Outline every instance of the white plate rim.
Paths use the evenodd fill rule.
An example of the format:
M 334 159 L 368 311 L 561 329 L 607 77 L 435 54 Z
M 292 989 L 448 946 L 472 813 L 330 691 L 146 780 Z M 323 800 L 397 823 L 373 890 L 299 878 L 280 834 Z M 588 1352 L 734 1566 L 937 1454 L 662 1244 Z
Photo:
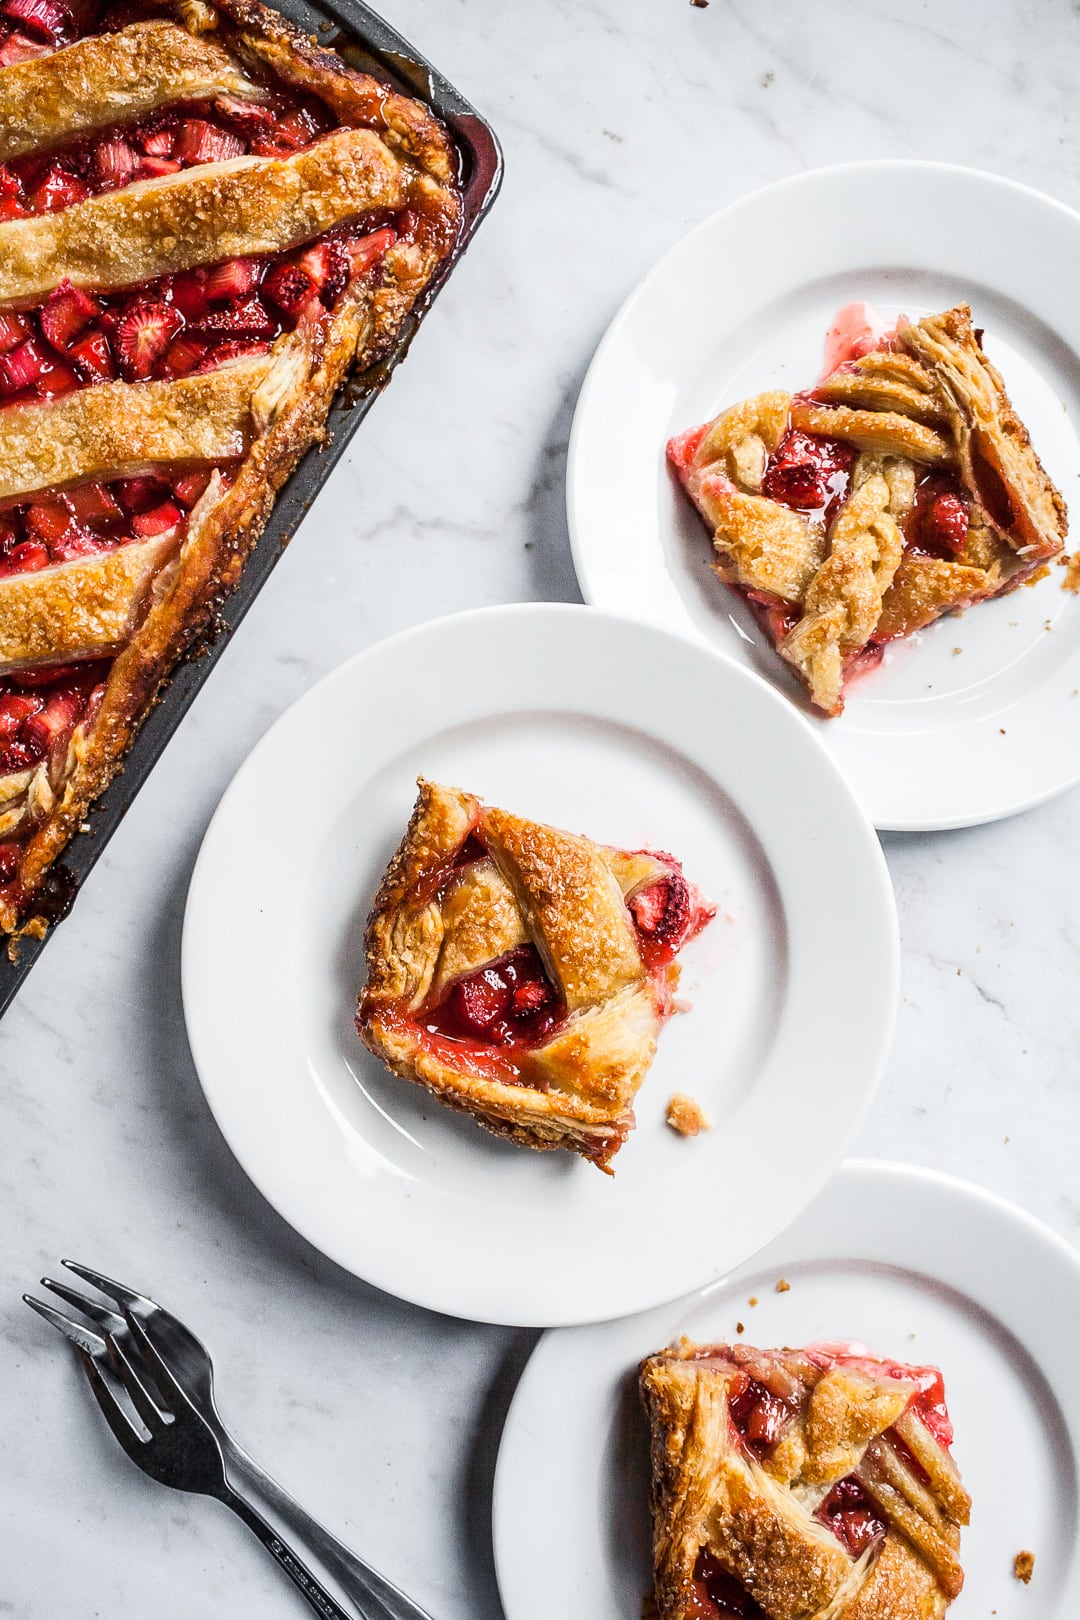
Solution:
M 608 610 L 603 589 L 599 587 L 577 501 L 587 411 L 603 371 L 608 351 L 618 340 L 621 328 L 639 299 L 669 269 L 669 264 L 722 221 L 732 221 L 740 211 L 767 198 L 780 198 L 786 192 L 836 176 L 907 170 L 990 183 L 1059 213 L 1080 228 L 1080 210 L 1026 182 L 977 166 L 917 158 L 873 158 L 820 166 L 788 175 L 746 192 L 699 221 L 675 240 L 640 278 L 613 314 L 592 356 L 580 388 L 569 435 L 565 485 L 565 502 L 571 551 L 578 583 L 587 604 Z M 1004 800 L 991 808 L 954 815 L 898 815 L 874 808 L 872 822 L 880 831 L 911 832 L 955 830 L 1004 820 L 1041 806 L 1080 783 L 1080 753 L 1075 764 L 1054 784 Z M 705 639 L 689 616 L 678 631 L 693 639 Z M 648 605 L 644 603 L 634 610 L 648 617 Z M 674 628 L 669 618 L 657 618 L 655 622 Z
M 882 1017 L 873 1051 L 863 1055 L 862 1067 L 868 1077 L 836 1137 L 835 1164 L 870 1107 L 891 1046 L 899 995 L 899 934 L 894 895 L 883 853 L 853 795 L 803 719 L 751 671 L 707 647 L 696 647 L 669 631 L 632 618 L 578 605 L 554 603 L 518 603 L 467 610 L 406 628 L 354 655 L 302 694 L 269 728 L 233 775 L 208 826 L 193 869 L 185 908 L 181 955 L 181 988 L 189 1045 L 202 1090 L 220 1131 L 244 1172 L 278 1213 L 312 1245 L 358 1277 L 412 1303 L 463 1319 L 542 1327 L 557 1323 L 569 1325 L 627 1313 L 659 1302 L 656 1293 L 597 1307 L 506 1312 L 449 1290 L 443 1279 L 418 1283 L 414 1275 L 404 1286 L 394 1274 L 395 1260 L 367 1255 L 363 1264 L 331 1233 L 326 1232 L 277 1187 L 269 1186 L 258 1162 L 258 1148 L 245 1143 L 214 1073 L 214 1061 L 201 1031 L 202 972 L 194 942 L 205 877 L 217 839 L 245 779 L 273 749 L 293 715 L 319 703 L 322 692 L 335 683 L 355 680 L 379 660 L 406 654 L 434 632 L 468 632 L 485 621 L 510 616 L 516 621 L 570 616 L 583 628 L 605 621 L 630 632 L 659 637 L 689 655 L 723 667 L 725 678 L 740 683 L 797 727 L 852 813 L 851 828 L 865 834 L 863 883 L 874 887 L 874 904 L 880 907 L 880 995 L 889 1012 Z M 818 1194 L 829 1165 L 811 1178 L 786 1213 L 789 1218 Z M 777 1234 L 775 1221 L 762 1231 L 757 1248 L 766 1244 Z
M 629 1328 L 634 1322 L 690 1303 L 705 1290 L 695 1290 L 682 1299 L 619 1321 L 549 1329 L 538 1340 L 520 1376 L 505 1418 L 493 1479 L 492 1543 L 497 1582 L 506 1620 L 543 1620 L 522 1596 L 528 1581 L 515 1574 L 521 1560 L 513 1548 L 524 1543 L 514 1520 L 519 1501 L 514 1486 L 531 1442 L 527 1432 L 531 1408 L 547 1374 L 546 1361 L 563 1345 L 591 1333 Z M 974 1223 L 986 1217 L 1022 1235 L 1052 1259 L 1072 1281 L 1080 1299 L 1080 1253 L 1066 1239 L 1020 1205 L 977 1183 L 927 1166 L 867 1157 L 845 1158 L 825 1190 L 850 1182 L 854 1190 L 867 1179 L 885 1189 L 889 1185 L 917 1193 L 920 1189 L 971 1212 Z M 1060 1381 L 1050 1385 L 1065 1418 L 1075 1461 L 1080 1452 L 1080 1388 L 1062 1365 Z M 1060 1602 L 1052 1615 L 1040 1610 L 1041 1620 L 1071 1620 L 1080 1597 L 1080 1559 L 1074 1551 Z M 966 1285 L 958 1290 L 999 1317 Z M 728 1274 L 731 1279 L 757 1262 L 757 1255 Z M 1006 1317 L 1000 1319 L 1024 1343 L 1022 1332 Z M 879 1256 L 884 1262 L 895 1263 L 894 1257 Z M 956 1287 L 956 1278 L 942 1279 Z M 786 1230 L 795 1236 L 796 1224 Z

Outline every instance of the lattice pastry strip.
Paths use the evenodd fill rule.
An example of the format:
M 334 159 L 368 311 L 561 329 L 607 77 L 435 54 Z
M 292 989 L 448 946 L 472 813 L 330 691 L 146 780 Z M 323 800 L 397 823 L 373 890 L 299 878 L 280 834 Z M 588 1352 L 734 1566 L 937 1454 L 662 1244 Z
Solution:
M 468 1112 L 489 1129 L 533 1148 L 567 1147 L 606 1169 L 633 1125 L 632 1100 L 653 1058 L 659 1029 L 671 1011 L 678 950 L 714 915 L 668 854 L 619 851 L 486 805 L 470 794 L 421 780 L 413 817 L 376 898 L 367 929 L 367 980 L 358 1004 L 357 1027 L 365 1043 L 398 1075 L 424 1084 L 442 1101 Z
M 970 1503 L 948 1448 L 953 1438 L 939 1373 L 875 1359 L 860 1346 L 823 1345 L 804 1351 L 760 1351 L 744 1345 L 699 1347 L 685 1340 L 641 1365 L 641 1390 L 652 1438 L 655 1581 L 660 1620 L 718 1620 L 733 1614 L 748 1620 L 939 1620 L 964 1583 L 959 1557 L 960 1527 L 968 1522 Z

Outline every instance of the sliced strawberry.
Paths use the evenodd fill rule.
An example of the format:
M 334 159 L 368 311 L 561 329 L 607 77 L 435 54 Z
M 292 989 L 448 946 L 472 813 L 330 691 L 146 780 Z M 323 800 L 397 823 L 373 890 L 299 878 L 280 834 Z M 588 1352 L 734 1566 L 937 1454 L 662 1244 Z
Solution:
M 49 567 L 51 560 L 48 549 L 41 541 L 27 540 L 12 549 L 4 558 L 0 559 L 0 572 L 6 575 L 31 571 Z
M 229 94 L 222 94 L 215 99 L 214 106 L 216 111 L 230 123 L 238 126 L 243 131 L 247 132 L 267 129 L 275 123 L 275 112 L 268 106 L 242 100 Z
M 287 315 L 295 317 L 311 297 L 318 295 L 318 287 L 312 274 L 298 263 L 278 265 L 270 274 L 262 286 L 262 293 Z
M 7 692 L 0 696 L 0 745 L 8 744 L 16 738 L 24 723 L 44 706 L 41 699 L 14 692 Z
M 117 323 L 113 347 L 122 376 L 128 381 L 149 377 L 155 362 L 164 354 L 181 323 L 181 317 L 175 308 L 158 299 L 137 297 L 126 306 Z
M 179 124 L 174 152 L 176 157 L 188 164 L 201 164 L 225 161 L 244 154 L 244 142 L 232 132 L 221 129 L 205 120 L 195 119 L 185 119 Z
M 195 371 L 207 353 L 208 347 L 207 342 L 184 331 L 173 340 L 154 373 L 160 377 L 171 378 L 186 376 Z
M 263 261 L 256 258 L 233 258 L 206 270 L 203 289 L 208 300 L 233 299 L 241 298 L 252 292 L 262 279 L 265 267 Z
M 20 184 L 17 176 L 5 163 L 0 163 L 0 197 L 9 197 L 18 196 L 20 192 Z
M 141 133 L 137 138 L 143 150 L 147 155 L 162 159 L 173 157 L 176 141 L 176 130 L 168 127 L 161 127 Z
M 356 276 L 361 275 L 382 259 L 398 237 L 395 230 L 387 228 L 349 242 L 347 246 L 351 275 Z
M 68 7 L 59 0 L 1 0 L 0 12 L 17 24 L 19 29 L 31 38 L 52 44 L 72 38 L 75 32 L 74 22 Z
M 316 243 L 299 256 L 298 264 L 310 274 L 324 303 L 331 306 L 344 288 L 350 274 L 350 257 L 343 243 L 335 239 Z
M 117 136 L 98 142 L 93 154 L 93 166 L 95 175 L 102 188 L 115 189 L 124 186 L 134 173 L 140 162 L 139 154 L 128 142 Z
M 76 690 L 62 689 L 49 696 L 43 709 L 24 724 L 23 732 L 29 744 L 39 746 L 43 752 L 50 752 L 63 744 L 81 715 L 85 702 L 83 694 Z
M 271 345 L 270 341 L 248 340 L 238 340 L 219 344 L 213 347 L 196 369 L 198 373 L 210 371 L 226 363 L 243 358 L 248 358 L 269 352 Z
M 275 336 L 280 324 L 269 313 L 258 297 L 252 296 L 245 299 L 236 300 L 225 308 L 208 314 L 192 326 L 190 330 L 199 335 L 209 337 L 244 338 L 267 338 Z
M 148 155 L 143 157 L 139 163 L 137 174 L 139 179 L 154 179 L 178 172 L 182 166 L 179 160 L 163 158 Z
M 180 311 L 186 321 L 190 323 L 196 321 L 207 312 L 209 301 L 205 289 L 206 271 L 201 269 L 175 276 L 171 284 L 171 296 L 174 307 Z
M 47 353 L 39 340 L 31 336 L 6 354 L 0 356 L 0 391 L 11 393 L 36 386 L 48 363 Z
M 169 500 L 146 512 L 135 516 L 132 521 L 132 528 L 137 536 L 147 538 L 163 533 L 173 528 L 181 521 L 183 514 L 180 508 Z
M 275 119 L 273 126 L 252 141 L 252 152 L 264 152 L 268 155 L 296 151 L 312 143 L 320 132 L 320 124 L 311 111 L 306 108 L 296 108 Z
M 68 350 L 68 357 L 84 381 L 91 382 L 101 382 L 114 379 L 117 374 L 107 337 L 103 331 L 92 331 Z
M 173 495 L 184 507 L 190 510 L 209 486 L 211 472 L 201 468 L 182 475 L 173 481 Z
M 23 316 L 16 313 L 0 313 L 0 354 L 6 354 L 26 338 L 31 330 L 28 320 Z
M 80 378 L 77 372 L 65 361 L 50 357 L 35 385 L 39 394 L 46 398 L 53 398 L 76 389 L 80 386 Z
M 43 334 L 54 348 L 66 350 L 100 311 L 100 304 L 65 278 L 49 295 L 38 317 Z
M 27 535 L 50 547 L 60 541 L 73 525 L 74 520 L 71 510 L 61 495 L 47 495 L 34 501 L 28 505 L 25 516 Z
M 168 487 L 161 479 L 149 476 L 121 479 L 112 486 L 125 512 L 129 514 L 147 512 L 169 494 Z
M 123 516 L 120 506 L 107 486 L 99 482 L 88 482 L 66 492 L 66 501 L 77 520 L 84 525 L 93 528 L 102 528 L 120 521 Z
M 46 170 L 40 182 L 29 197 L 30 209 L 36 213 L 56 211 L 85 200 L 91 195 L 90 189 L 82 178 L 58 163 L 53 163 Z
M 29 217 L 30 209 L 22 204 L 16 197 L 2 197 L 0 201 L 0 222 L 18 218 Z M 4 65 L 0 59 L 0 66 Z
M 0 66 L 7 66 L 49 54 L 52 48 L 51 43 L 31 39 L 17 31 L 11 31 L 0 42 Z

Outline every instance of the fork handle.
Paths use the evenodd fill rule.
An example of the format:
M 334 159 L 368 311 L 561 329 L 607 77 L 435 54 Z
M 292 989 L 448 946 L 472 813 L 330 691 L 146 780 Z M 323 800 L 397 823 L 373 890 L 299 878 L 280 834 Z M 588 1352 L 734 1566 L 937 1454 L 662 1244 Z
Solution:
M 315 1519 L 224 1430 L 219 1435 L 230 1478 L 243 1481 L 249 1489 L 253 1488 L 288 1528 L 310 1548 L 367 1620 L 431 1620 L 427 1612 L 355 1554 L 323 1525 Z
M 313 1611 L 325 1620 L 355 1620 L 337 1602 L 255 1507 L 226 1485 L 219 1498 L 228 1507 L 248 1526 L 304 1597 Z

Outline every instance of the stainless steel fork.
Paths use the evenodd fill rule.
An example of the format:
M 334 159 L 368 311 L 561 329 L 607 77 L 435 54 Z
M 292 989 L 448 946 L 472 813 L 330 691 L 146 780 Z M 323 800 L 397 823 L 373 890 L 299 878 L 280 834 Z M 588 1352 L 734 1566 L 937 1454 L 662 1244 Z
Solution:
M 243 1450 L 226 1430 L 215 1405 L 212 1360 L 204 1345 L 177 1317 L 147 1297 L 72 1260 L 61 1261 L 66 1268 L 113 1301 L 121 1309 L 113 1310 L 65 1283 L 44 1277 L 41 1285 L 79 1311 L 95 1327 L 89 1328 L 45 1302 L 24 1294 L 25 1302 L 70 1339 L 81 1353 L 89 1379 L 91 1366 L 100 1378 L 95 1362 L 117 1371 L 116 1353 L 125 1355 L 129 1364 L 147 1360 L 133 1334 L 139 1329 L 187 1402 L 205 1425 L 217 1447 L 227 1490 L 239 1483 L 254 1491 L 274 1513 L 318 1558 L 365 1620 L 431 1620 L 425 1611 L 353 1553 L 314 1518 Z M 242 1497 L 238 1497 L 253 1514 L 256 1510 Z M 341 1611 L 318 1609 L 325 1615 Z

